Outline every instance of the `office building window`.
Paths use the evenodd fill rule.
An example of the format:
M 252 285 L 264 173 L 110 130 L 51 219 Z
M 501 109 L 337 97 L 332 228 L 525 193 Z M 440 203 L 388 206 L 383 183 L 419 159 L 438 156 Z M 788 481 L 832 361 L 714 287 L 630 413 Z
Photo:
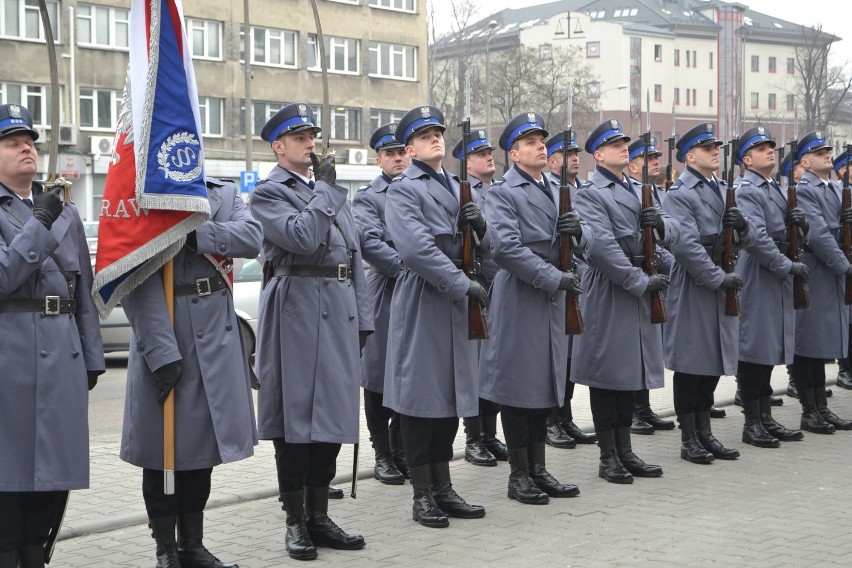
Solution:
M 223 115 L 224 99 L 212 97 L 203 97 L 199 96 L 199 111 L 201 126 L 201 133 L 205 136 L 223 136 L 223 131 L 222 127 L 223 119 Z
M 370 131 L 371 133 L 384 124 L 393 123 L 398 123 L 404 115 L 406 111 L 400 111 L 376 109 L 371 109 L 370 114 Z
M 127 49 L 129 45 L 129 10 L 125 9 L 83 4 L 77 4 L 77 40 L 79 45 Z
M 331 127 L 329 134 L 329 138 L 333 140 L 348 140 L 357 141 L 361 140 L 361 110 L 357 108 L 333 107 L 330 110 Z M 316 124 L 325 130 L 325 128 L 322 124 L 322 117 L 319 110 Z M 315 105 L 315 108 L 319 109 L 321 105 Z
M 714 105 L 714 93 L 712 89 L 708 91 L 708 105 L 711 107 L 715 106 Z
M 251 134 L 254 137 L 259 137 L 263 127 L 270 118 L 283 107 L 291 103 L 287 102 L 280 102 L 258 101 L 252 101 Z M 246 122 L 245 111 L 245 100 L 241 100 L 240 131 L 242 136 L 245 136 L 246 131 L 245 126 Z
M 759 93 L 755 92 L 752 92 L 750 96 L 750 100 L 751 108 L 754 109 L 758 109 L 759 107 Z
M 786 110 L 789 112 L 793 112 L 795 109 L 795 99 L 794 95 L 790 94 L 789 94 L 787 95 L 786 96 Z
M 660 44 L 655 44 L 654 47 L 654 58 L 655 62 L 662 62 L 662 45 Z
M 693 50 L 692 53 L 692 65 L 693 67 L 697 67 L 697 51 Z
M 107 130 L 114 130 L 120 111 L 122 99 L 122 92 L 120 91 L 86 88 L 80 88 L 80 127 Z
M 675 87 L 674 92 L 674 101 L 675 105 L 680 105 L 680 89 Z
M 692 65 L 691 58 L 691 54 L 690 50 L 686 50 L 686 67 L 691 67 Z
M 697 106 L 697 91 L 696 89 L 692 89 L 692 104 L 693 106 Z
M 33 124 L 39 126 L 46 126 L 49 119 L 50 107 L 50 89 L 46 86 L 11 83 L 0 82 L 0 104 L 17 104 L 25 106 L 30 113 L 33 119 Z M 63 95 L 60 89 L 60 98 Z
M 773 110 L 777 109 L 776 108 L 776 95 L 775 93 L 771 93 L 769 94 L 768 95 L 768 109 Z
M 771 73 L 776 73 L 776 57 L 770 56 L 768 59 L 768 72 Z
M 786 63 L 787 70 L 787 74 L 791 75 L 795 74 L 795 59 L 793 58 L 787 58 L 787 65 Z
M 751 71 L 754 72 L 758 72 L 759 70 L 759 56 L 755 55 L 751 55 Z
M 679 68 L 680 64 L 680 52 L 679 48 L 674 50 L 673 58 L 674 66 Z
M 324 35 L 327 68 L 331 72 L 359 74 L 359 41 L 355 39 L 343 38 Z M 319 70 L 318 61 L 318 52 L 315 34 L 308 34 L 308 69 Z
M 19 38 L 24 39 L 41 40 L 45 39 L 37 0 L 0 0 L 0 37 Z M 55 41 L 59 42 L 59 2 L 55 0 L 47 0 L 46 4 Z
M 662 102 L 662 85 L 658 84 L 654 84 L 654 94 L 655 102 Z
M 713 69 L 714 67 L 714 54 L 713 52 L 709 52 L 709 69 Z
M 222 57 L 221 42 L 222 34 L 222 23 L 217 21 L 192 18 L 187 18 L 186 25 L 191 44 L 192 56 L 196 58 L 213 59 L 220 60 Z
M 686 105 L 689 106 L 691 105 L 691 91 L 690 89 L 686 89 Z
M 295 31 L 279 29 L 275 29 L 252 26 L 251 31 L 252 38 L 251 63 L 256 64 L 291 68 L 296 66 L 297 40 L 298 35 Z M 245 48 L 244 27 L 241 25 L 241 61 L 245 61 Z
M 416 7 L 415 0 L 369 0 L 369 6 L 376 8 L 395 10 L 409 12 L 415 12 Z
M 600 58 L 600 42 L 586 42 L 586 58 Z
M 416 80 L 417 47 L 374 42 L 369 42 L 369 74 L 373 76 L 402 79 Z

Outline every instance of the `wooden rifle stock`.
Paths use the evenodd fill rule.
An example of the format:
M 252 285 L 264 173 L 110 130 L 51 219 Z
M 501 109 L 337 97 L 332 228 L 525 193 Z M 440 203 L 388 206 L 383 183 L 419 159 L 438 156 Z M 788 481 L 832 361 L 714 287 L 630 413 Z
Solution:
M 794 294 L 794 309 L 798 310 L 810 308 L 810 303 L 808 289 L 805 283 L 800 277 L 794 276 L 793 286 Z M 788 247 L 787 256 L 793 262 L 800 262 L 799 227 L 793 223 L 788 226 Z M 787 211 L 789 212 L 797 207 L 797 197 L 795 187 L 791 178 L 787 190 Z M 847 278 L 847 296 L 848 298 L 849 282 Z
M 566 294 L 565 331 L 566 335 L 580 335 L 584 333 L 585 329 L 580 308 L 578 294 L 569 290 Z M 570 192 L 567 182 L 567 151 L 564 151 L 561 171 L 559 212 L 560 216 L 572 211 Z M 559 267 L 562 272 L 573 271 L 573 247 L 570 235 L 562 234 L 560 238 Z M 568 144 L 568 140 L 564 140 L 565 148 Z
M 735 256 L 734 229 L 730 225 L 724 228 L 723 268 L 726 273 L 734 272 L 734 254 Z M 736 317 L 740 315 L 740 306 L 736 288 L 726 288 L 725 315 Z M 726 209 L 736 208 L 734 189 L 732 184 L 728 184 L 726 195 Z
M 842 251 L 847 260 L 852 261 L 852 226 L 848 223 L 844 223 L 842 227 Z M 848 170 L 849 166 L 847 164 L 847 171 L 844 177 L 844 186 L 842 192 L 842 210 L 849 209 L 852 205 L 852 190 L 849 185 L 848 180 Z M 847 275 L 845 282 L 845 305 L 852 305 L 852 276 Z
M 643 251 L 644 255 L 643 268 L 648 276 L 656 275 L 657 271 L 655 261 L 656 245 L 653 227 L 646 227 L 643 229 L 644 235 L 644 247 Z M 661 291 L 656 291 L 650 292 L 651 296 L 651 321 L 655 324 L 667 322 L 667 315 L 665 306 L 662 299 Z M 652 190 L 650 184 L 644 183 L 642 186 L 642 209 L 653 207 Z

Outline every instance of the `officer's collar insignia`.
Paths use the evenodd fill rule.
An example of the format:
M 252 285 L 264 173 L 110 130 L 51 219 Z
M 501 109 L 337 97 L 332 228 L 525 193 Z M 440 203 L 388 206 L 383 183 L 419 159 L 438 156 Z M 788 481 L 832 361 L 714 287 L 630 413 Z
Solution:
M 430 117 L 431 116 L 429 107 L 428 106 L 420 107 L 421 117 L 425 119 Z
M 21 107 L 15 104 L 12 104 L 8 106 L 9 117 L 13 118 L 21 118 Z
M 307 109 L 306 105 L 302 104 L 299 104 L 297 108 L 298 110 L 298 114 L 303 117 L 307 115 Z

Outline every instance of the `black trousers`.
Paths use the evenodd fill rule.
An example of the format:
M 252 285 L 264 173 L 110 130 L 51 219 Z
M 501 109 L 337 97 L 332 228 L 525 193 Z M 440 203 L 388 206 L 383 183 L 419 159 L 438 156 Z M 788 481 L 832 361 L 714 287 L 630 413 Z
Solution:
M 600 432 L 611 430 L 621 427 L 630 427 L 632 423 L 632 418 L 634 402 L 634 391 L 626 391 L 603 389 L 589 386 L 590 396 L 590 403 L 595 431 Z
M 287 443 L 283 437 L 273 439 L 279 488 L 280 493 L 288 493 L 308 487 L 319 487 L 328 486 L 336 474 L 336 460 L 341 448 L 341 444 L 325 443 Z
M 574 392 L 575 384 L 570 380 L 571 366 L 571 358 L 569 357 L 567 361 L 565 393 L 562 406 L 558 408 L 554 418 L 562 418 L 568 421 L 573 421 L 573 416 L 571 404 Z
M 533 444 L 545 442 L 547 429 L 546 420 L 550 412 L 550 408 L 540 409 L 516 407 L 501 405 L 501 419 L 507 447 L 513 449 L 529 447 Z
M 410 467 L 412 468 L 429 464 L 447 462 L 451 460 L 453 455 L 453 445 L 459 426 L 459 421 L 457 417 L 441 418 L 428 418 L 416 417 L 400 414 L 400 429 L 405 453 Z
M 673 395 L 676 414 L 680 416 L 687 414 L 709 411 L 714 401 L 714 391 L 720 379 L 718 376 L 711 376 L 697 375 L 675 372 L 673 383 Z
M 824 389 L 826 384 L 825 367 L 825 360 L 795 355 L 791 367 L 791 371 L 796 384 L 797 389 Z
M 650 408 L 650 393 L 649 389 L 641 389 L 634 392 L 634 408 L 637 410 L 645 408 Z
M 16 550 L 25 546 L 36 545 L 43 545 L 46 541 L 49 533 L 62 511 L 68 491 L 45 491 L 43 492 L 0 492 L 0 552 L 6 552 Z
M 164 495 L 164 472 L 160 470 L 143 468 L 143 475 L 142 490 L 147 512 L 149 519 L 155 519 L 185 513 L 195 513 L 204 511 L 211 489 L 212 468 L 195 470 L 175 471 L 175 493 L 171 495 Z
M 399 419 L 397 414 L 392 410 L 383 405 L 383 393 L 372 391 L 364 388 L 364 407 L 366 424 L 370 434 L 370 438 L 377 452 L 385 453 L 390 451 L 391 447 L 383 447 L 385 443 L 390 443 L 388 439 L 390 430 L 399 431 Z
M 488 400 L 480 398 L 479 403 L 480 416 L 484 417 L 487 416 L 495 416 L 499 413 L 501 409 L 500 405 Z
M 767 365 L 738 361 L 737 378 L 740 388 L 742 401 L 748 401 L 757 400 L 761 398 L 771 396 L 772 392 L 770 381 L 773 365 Z

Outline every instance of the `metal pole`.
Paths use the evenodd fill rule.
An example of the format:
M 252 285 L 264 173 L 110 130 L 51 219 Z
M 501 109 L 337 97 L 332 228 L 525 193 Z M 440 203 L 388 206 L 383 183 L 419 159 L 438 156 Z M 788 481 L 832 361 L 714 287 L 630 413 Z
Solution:
M 249 13 L 249 0 L 243 0 L 244 7 L 245 49 L 245 75 L 244 79 L 245 117 L 246 146 L 245 153 L 245 158 L 246 162 L 245 167 L 246 171 L 253 171 L 253 133 L 254 121 L 252 103 L 251 82 L 252 78 L 251 63 L 251 51 L 253 48 L 253 35 L 250 24 Z

